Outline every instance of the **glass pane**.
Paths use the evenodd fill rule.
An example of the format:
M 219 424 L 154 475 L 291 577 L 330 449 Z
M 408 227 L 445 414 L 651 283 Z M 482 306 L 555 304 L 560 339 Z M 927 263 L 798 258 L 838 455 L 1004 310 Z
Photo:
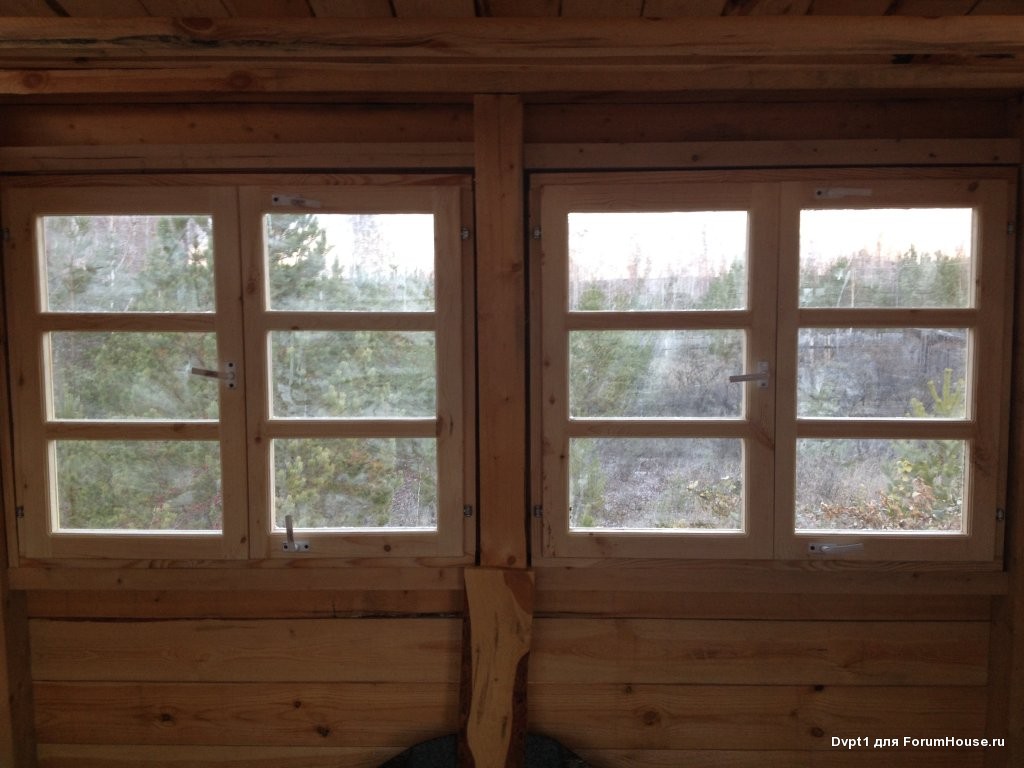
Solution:
M 432 214 L 271 214 L 265 216 L 265 236 L 270 308 L 274 310 L 361 311 L 433 311 L 435 303 L 434 266 L 434 218 Z
M 689 310 L 741 309 L 747 305 L 747 213 L 743 211 L 688 211 L 680 212 L 606 213 L 570 213 L 568 217 L 569 241 L 569 309 L 576 311 Z
M 274 416 L 283 418 L 432 417 L 436 415 L 436 377 L 435 336 L 433 332 L 391 332 L 358 331 L 354 332 L 271 332 L 271 346 Z
M 800 213 L 800 305 L 806 307 L 968 307 L 972 301 L 973 210 L 960 208 L 918 209 L 805 210 Z
M 802 439 L 797 441 L 796 503 L 796 529 L 801 530 L 843 530 L 901 532 L 963 532 L 963 496 L 965 484 L 965 442 L 953 440 L 933 441 L 911 440 Z
M 572 417 L 737 417 L 742 415 L 743 386 L 728 383 L 728 375 L 742 372 L 744 356 L 744 332 L 730 330 L 701 331 L 575 331 L 570 333 L 570 411 Z
M 799 331 L 798 416 L 810 417 L 966 418 L 967 355 L 969 334 L 967 329 L 898 328 L 894 329 L 842 328 L 804 328 Z
M 214 419 L 218 417 L 219 384 L 217 380 L 188 374 L 191 366 L 212 369 L 217 367 L 216 337 L 213 333 L 60 332 L 49 334 L 52 372 L 52 397 L 54 417 L 60 419 L 164 419 L 172 420 Z
M 220 530 L 222 523 L 222 499 L 219 445 L 215 442 L 183 441 L 59 441 L 55 443 L 58 526 L 61 530 L 167 531 L 172 532 Z
M 691 529 L 725 531 L 743 530 L 743 452 L 741 439 L 574 438 L 569 445 L 570 528 L 575 530 L 604 529 Z
M 214 310 L 213 219 L 206 215 L 122 215 L 118 216 L 46 216 L 41 222 L 46 278 L 46 306 L 49 311 L 70 312 L 209 312 Z
M 285 516 L 291 515 L 296 528 L 437 529 L 437 466 L 435 441 L 429 438 L 318 439 L 279 439 L 273 441 L 275 527 L 285 528 Z

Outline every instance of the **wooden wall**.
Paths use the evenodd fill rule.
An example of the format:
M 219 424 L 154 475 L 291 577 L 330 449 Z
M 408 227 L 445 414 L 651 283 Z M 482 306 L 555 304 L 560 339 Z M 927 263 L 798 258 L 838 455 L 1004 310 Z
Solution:
M 999 570 L 953 571 L 921 565 L 883 569 L 699 562 L 534 563 L 536 594 L 529 682 L 529 729 L 558 738 L 598 766 L 723 768 L 988 767 L 1012 765 L 1011 750 L 833 748 L 832 738 L 1024 737 L 1010 703 L 1015 613 L 1014 582 Z M 457 730 L 463 591 L 462 568 L 213 568 L 139 563 L 118 570 L 12 563 L 8 629 L 26 643 L 31 687 L 8 686 L 35 733 L 11 737 L 46 768 L 289 766 L 375 766 L 413 743 Z M 99 106 L 29 104 L 0 106 L 0 172 L 18 174 L 83 171 L 472 169 L 477 163 L 512 169 L 504 189 L 521 191 L 531 170 L 974 164 L 1020 165 L 1016 101 L 1004 96 L 931 98 L 777 97 L 771 100 L 622 103 L 527 103 L 522 109 L 522 143 L 489 160 L 482 142 L 481 106 L 464 102 L 417 105 L 261 104 L 234 105 L 110 104 Z M 526 286 L 506 248 L 493 279 L 487 278 L 493 247 L 478 247 L 479 290 L 499 293 L 480 309 L 480 324 L 520 325 L 512 370 L 527 370 Z M 510 488 L 480 487 L 496 501 L 481 509 L 482 541 L 500 561 L 503 536 L 526 530 L 527 500 L 534 476 L 505 478 Z M 496 409 L 509 390 L 501 371 L 480 369 L 480 402 Z M 501 470 L 502 450 L 520 451 L 527 440 L 527 404 L 519 402 L 520 441 L 482 440 Z M 516 429 L 495 414 L 481 429 Z M 505 203 L 478 199 L 477 215 Z M 500 506 L 501 493 L 518 493 L 521 501 Z M 504 302 L 497 318 L 486 315 L 495 300 Z M 507 457 L 529 471 L 525 455 Z

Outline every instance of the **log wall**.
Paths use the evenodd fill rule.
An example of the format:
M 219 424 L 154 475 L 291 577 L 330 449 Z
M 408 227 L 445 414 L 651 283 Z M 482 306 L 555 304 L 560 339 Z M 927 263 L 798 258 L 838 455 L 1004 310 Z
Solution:
M 533 563 L 536 581 L 528 689 L 530 730 L 554 736 L 601 768 L 867 766 L 978 768 L 1011 765 L 1015 718 L 1011 710 L 1014 621 L 1020 614 L 1013 575 L 997 570 L 953 571 L 923 563 L 880 571 L 755 563 Z M 461 568 L 224 568 L 138 563 L 118 569 L 11 562 L 7 632 L 25 646 L 27 686 L 8 685 L 34 733 L 13 737 L 36 750 L 44 768 L 292 766 L 372 768 L 417 741 L 457 731 L 464 594 Z M 461 102 L 411 105 L 277 104 L 214 105 L 122 104 L 95 106 L 28 104 L 0 106 L 0 173 L 251 170 L 468 170 L 487 162 L 491 201 L 478 197 L 477 216 L 496 214 L 533 170 L 981 164 L 1019 166 L 1021 150 L 1015 99 L 954 95 L 947 99 L 840 98 L 584 104 L 500 102 L 500 109 L 522 112 L 522 147 L 482 146 L 480 106 Z M 496 279 L 477 281 L 481 291 L 503 291 L 479 311 L 482 327 L 495 327 L 518 348 L 508 370 L 525 377 L 528 333 L 517 313 L 530 304 L 507 243 Z M 482 539 L 500 565 L 516 555 L 506 537 L 526 529 L 528 512 L 519 496 L 489 519 L 481 509 Z M 831 739 L 1011 738 L 1008 749 L 836 748 Z M 480 422 L 510 428 L 532 416 L 523 402 L 515 402 L 511 419 L 497 411 L 509 391 L 523 392 L 494 373 L 481 375 L 479 402 L 491 410 Z M 538 477 L 501 476 L 503 446 L 522 453 L 522 441 L 481 436 L 495 483 L 534 488 Z M 500 227 L 491 219 L 491 247 L 502 251 Z M 1020 535 L 1009 537 L 1009 564 L 1018 556 Z M 530 473 L 522 454 L 510 464 Z M 502 495 L 497 484 L 480 494 Z

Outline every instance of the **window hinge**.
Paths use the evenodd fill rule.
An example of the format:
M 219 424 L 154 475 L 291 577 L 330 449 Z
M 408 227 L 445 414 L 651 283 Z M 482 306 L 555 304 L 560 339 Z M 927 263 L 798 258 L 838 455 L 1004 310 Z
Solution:
M 541 240 L 542 236 L 542 231 L 540 227 L 536 227 L 531 231 L 531 236 L 533 240 Z
M 533 517 L 539 519 L 543 517 L 543 509 L 542 505 L 534 505 L 532 511 Z
M 463 508 L 463 514 L 465 518 L 469 518 L 473 517 L 474 513 L 474 509 L 472 505 L 466 504 Z
M 460 228 L 460 240 L 466 241 L 470 239 L 471 235 L 471 230 L 467 227 L 464 226 Z
M 16 506 L 15 511 L 15 517 L 18 519 L 23 519 L 25 516 L 24 506 Z
M 1001 522 L 1006 520 L 1006 512 L 1004 508 L 996 508 L 996 520 Z

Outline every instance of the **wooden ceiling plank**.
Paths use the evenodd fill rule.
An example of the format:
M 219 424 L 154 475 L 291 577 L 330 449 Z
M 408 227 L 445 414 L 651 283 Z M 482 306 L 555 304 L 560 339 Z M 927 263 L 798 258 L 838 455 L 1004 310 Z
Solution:
M 139 0 L 60 0 L 60 4 L 68 13 L 72 17 L 90 18 L 95 17 L 122 17 L 143 16 L 147 15 L 146 9 Z
M 814 15 L 861 16 L 884 16 L 892 4 L 892 0 L 813 0 L 810 13 Z
M 149 15 L 153 16 L 179 18 L 209 18 L 226 17 L 230 15 L 222 0 L 140 0 Z
M 476 11 L 474 0 L 392 0 L 396 16 L 402 18 L 448 18 L 475 17 Z
M 931 17 L 964 15 L 969 13 L 978 0 L 899 0 L 892 4 L 891 14 L 896 15 Z
M 309 4 L 315 16 L 319 18 L 384 18 L 393 16 L 391 5 L 388 0 L 309 0 Z
M 0 16 L 55 16 L 60 15 L 44 0 L 0 0 Z
M 231 16 L 269 18 L 306 18 L 312 15 L 311 5 L 305 0 L 222 0 Z
M 566 17 L 599 18 L 623 18 L 640 17 L 644 4 L 643 0 L 562 0 L 561 16 Z
M 484 9 L 487 15 L 494 17 L 542 17 L 559 16 L 560 0 L 482 0 Z
M 722 16 L 727 0 L 645 0 L 643 7 L 643 16 L 650 18 L 668 18 L 689 17 Z
M 1019 0 L 979 0 L 970 12 L 973 15 L 1024 15 L 1024 4 Z
M 812 4 L 812 0 L 727 0 L 725 11 L 725 15 L 749 15 L 753 16 L 772 15 L 795 15 L 799 16 L 808 14 Z

